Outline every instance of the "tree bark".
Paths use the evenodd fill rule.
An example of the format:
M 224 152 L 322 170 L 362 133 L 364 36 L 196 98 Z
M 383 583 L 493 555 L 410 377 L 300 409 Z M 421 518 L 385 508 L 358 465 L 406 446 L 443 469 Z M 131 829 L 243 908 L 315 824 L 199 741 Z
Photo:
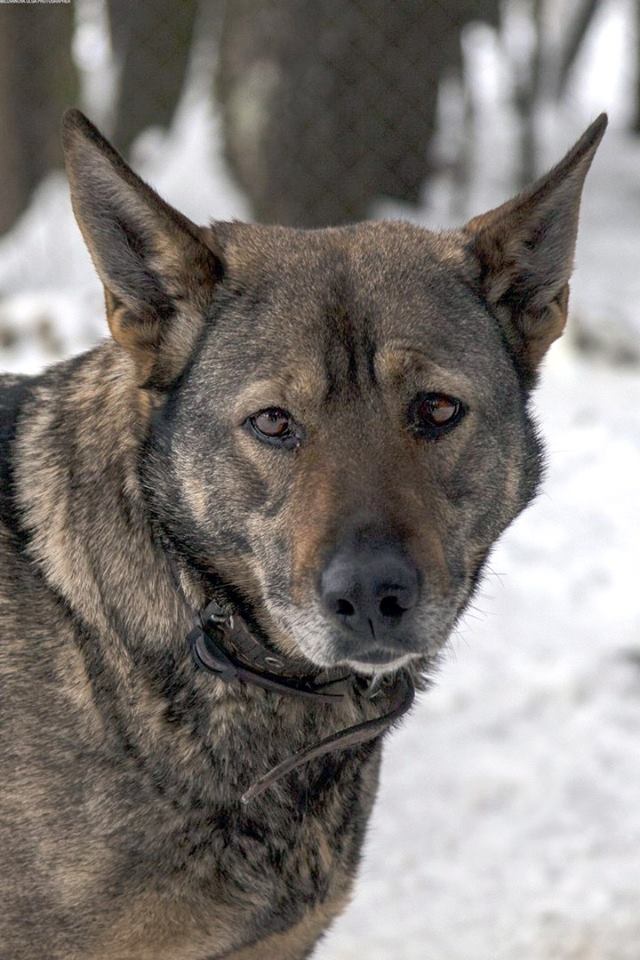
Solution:
M 461 29 L 470 19 L 498 20 L 498 0 L 442 2 L 438 0 L 405 0 L 401 3 L 376 0 L 235 0 L 227 6 L 222 35 L 217 90 L 222 109 L 226 156 L 258 219 L 303 227 L 342 223 L 366 217 L 375 197 L 386 196 L 415 204 L 429 169 L 428 149 L 435 129 L 439 80 L 447 69 L 459 66 Z
M 66 107 L 75 104 L 78 92 L 78 80 L 71 56 L 71 44 L 74 26 L 72 4 L 0 4 L 0 124 L 2 131 L 0 142 L 0 232 L 7 231 L 27 205 L 33 189 L 50 169 L 63 165 L 59 133 L 60 115 Z
M 169 127 L 183 88 L 188 66 L 198 5 L 196 0 L 107 0 L 113 48 L 120 70 L 113 140 L 123 152 L 128 152 L 137 135 L 150 126 Z

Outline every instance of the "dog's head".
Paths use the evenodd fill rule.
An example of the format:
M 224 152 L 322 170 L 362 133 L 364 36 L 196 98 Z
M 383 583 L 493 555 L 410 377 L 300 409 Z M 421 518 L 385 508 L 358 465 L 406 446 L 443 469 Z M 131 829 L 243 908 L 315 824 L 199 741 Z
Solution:
M 404 223 L 386 222 L 312 231 L 222 222 L 199 228 L 166 204 L 132 172 L 83 116 L 74 111 L 65 118 L 64 139 L 75 213 L 103 284 L 112 335 L 130 357 L 132 375 L 156 400 L 142 466 L 152 505 L 170 538 L 197 566 L 214 571 L 280 648 L 324 666 L 347 662 L 360 671 L 387 670 L 440 649 L 469 599 L 493 542 L 533 496 L 540 476 L 540 448 L 527 411 L 528 395 L 544 352 L 564 327 L 582 184 L 607 122 L 599 118 L 557 167 L 518 197 L 454 232 L 436 234 Z

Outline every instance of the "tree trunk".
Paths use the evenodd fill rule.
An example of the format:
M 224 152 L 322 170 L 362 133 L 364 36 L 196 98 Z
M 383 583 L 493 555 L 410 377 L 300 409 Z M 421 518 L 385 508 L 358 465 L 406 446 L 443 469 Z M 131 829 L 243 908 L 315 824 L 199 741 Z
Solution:
M 113 138 L 119 149 L 127 153 L 137 135 L 149 126 L 169 127 L 182 91 L 188 65 L 198 4 L 196 0 L 107 0 L 113 48 L 120 70 L 115 126 Z
M 460 29 L 471 19 L 498 20 L 498 0 L 458 0 L 445 4 L 438 0 L 405 0 L 401 3 L 374 0 L 235 0 L 227 6 L 222 35 L 217 91 L 222 108 L 226 155 L 259 220 L 314 227 L 365 218 L 375 197 L 385 196 L 416 203 L 429 169 L 428 150 L 435 128 L 439 79 L 447 69 L 460 63 Z
M 64 109 L 76 103 L 78 89 L 77 75 L 71 59 L 71 43 L 74 26 L 72 4 L 0 4 L 0 126 L 2 130 L 0 141 L 0 233 L 8 230 L 26 206 L 33 189 L 50 169 L 62 165 L 62 155 L 59 134 L 60 117 Z

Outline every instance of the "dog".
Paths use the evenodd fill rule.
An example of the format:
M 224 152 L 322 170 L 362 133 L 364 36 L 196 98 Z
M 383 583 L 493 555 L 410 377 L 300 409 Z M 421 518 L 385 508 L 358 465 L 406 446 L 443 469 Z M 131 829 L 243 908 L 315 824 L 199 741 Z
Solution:
M 168 205 L 131 170 L 81 112 L 65 114 L 63 138 L 74 212 L 104 289 L 111 339 L 34 377 L 3 377 L 1 383 L 0 611 L 1 645 L 0 956 L 9 960 L 304 960 L 348 900 L 376 790 L 383 737 L 437 664 L 438 655 L 473 594 L 492 545 L 536 494 L 542 470 L 541 444 L 527 407 L 541 360 L 565 325 L 582 185 L 607 122 L 600 116 L 554 169 L 520 195 L 453 232 L 435 233 L 403 222 L 371 222 L 309 231 L 232 222 L 199 227 Z

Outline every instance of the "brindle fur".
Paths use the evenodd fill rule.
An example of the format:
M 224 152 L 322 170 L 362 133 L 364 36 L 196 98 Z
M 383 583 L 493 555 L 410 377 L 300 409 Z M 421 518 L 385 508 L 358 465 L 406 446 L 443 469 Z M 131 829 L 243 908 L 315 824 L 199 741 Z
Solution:
M 558 167 L 522 196 L 454 233 L 436 234 L 402 223 L 374 223 L 308 232 L 233 223 L 198 228 L 167 206 L 130 171 L 80 114 L 66 117 L 65 139 L 74 208 L 103 284 L 113 339 L 34 378 L 2 378 L 0 393 L 3 433 L 0 557 L 2 788 L 0 819 L 0 940 L 6 960 L 303 960 L 348 899 L 377 785 L 380 741 L 310 762 L 243 808 L 238 797 L 266 769 L 327 733 L 363 719 L 363 705 L 316 706 L 261 691 L 227 686 L 196 670 L 184 645 L 193 607 L 202 606 L 213 588 L 224 589 L 259 635 L 318 670 L 335 667 L 341 647 L 317 604 L 317 577 L 336 543 L 354 529 L 384 529 L 402 540 L 421 572 L 422 597 L 417 619 L 424 654 L 413 670 L 427 671 L 474 590 L 488 552 L 500 533 L 533 497 L 540 477 L 540 446 L 526 407 L 538 362 L 564 323 L 581 185 L 605 126 L 598 120 Z M 422 389 L 454 394 L 469 407 L 463 422 L 435 444 L 407 430 L 406 407 Z M 276 404 L 295 412 L 307 435 L 297 451 L 276 450 L 257 442 L 242 424 L 251 413 Z M 179 565 L 183 594 L 173 580 L 168 555 Z

